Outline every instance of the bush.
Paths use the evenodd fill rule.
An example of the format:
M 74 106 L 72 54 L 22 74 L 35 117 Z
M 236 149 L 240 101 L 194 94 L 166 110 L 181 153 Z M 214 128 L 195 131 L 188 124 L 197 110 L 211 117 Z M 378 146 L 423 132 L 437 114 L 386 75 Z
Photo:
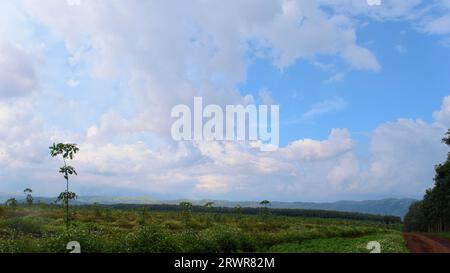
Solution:
M 125 243 L 127 252 L 138 253 L 167 253 L 180 252 L 181 248 L 175 239 L 167 233 L 160 228 L 155 226 L 145 226 L 140 228 L 138 232 L 131 233 L 126 237 L 126 241 Z
M 211 237 L 205 236 L 196 231 L 189 230 L 181 233 L 178 233 L 176 237 L 182 247 L 183 252 L 192 253 L 207 253 L 212 252 L 212 249 L 217 249 L 216 243 Z
M 256 247 L 254 241 L 251 237 L 244 234 L 238 227 L 223 225 L 208 229 L 200 233 L 200 237 L 204 237 L 203 240 L 209 241 L 209 252 L 226 253 L 230 253 L 243 251 L 245 252 L 254 251 Z
M 71 227 L 67 230 L 61 232 L 54 236 L 50 237 L 46 241 L 44 248 L 45 248 L 45 252 L 49 252 L 64 253 L 68 252 L 67 248 L 67 244 L 72 241 L 80 242 L 81 248 L 81 252 L 86 253 L 95 253 L 110 252 L 114 250 L 108 245 L 107 240 L 102 240 L 88 231 L 82 228 Z
M 26 216 L 28 217 L 17 217 L 9 219 L 8 219 L 3 223 L 4 227 L 8 228 L 13 230 L 19 234 L 28 235 L 32 235 L 41 236 L 43 232 L 45 223 L 49 223 L 43 218 L 37 217 L 30 217 Z

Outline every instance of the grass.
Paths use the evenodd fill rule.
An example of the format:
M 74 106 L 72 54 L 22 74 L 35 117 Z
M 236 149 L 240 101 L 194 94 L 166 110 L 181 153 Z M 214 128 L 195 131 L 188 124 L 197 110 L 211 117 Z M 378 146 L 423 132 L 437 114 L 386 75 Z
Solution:
M 404 242 L 402 233 L 397 231 L 398 232 L 387 233 L 373 234 L 356 238 L 350 238 L 338 237 L 308 240 L 302 243 L 290 243 L 272 246 L 268 251 L 270 252 L 283 253 L 371 253 L 367 248 L 368 242 L 375 241 L 380 243 L 382 253 L 407 253 L 409 252 Z
M 407 252 L 398 225 L 392 226 L 370 222 L 278 216 L 263 217 L 256 215 L 241 215 L 205 213 L 193 213 L 188 217 L 177 211 L 149 211 L 143 214 L 141 210 L 124 210 L 105 207 L 77 207 L 72 209 L 74 219 L 69 230 L 65 228 L 62 208 L 57 206 L 43 205 L 21 206 L 15 209 L 0 206 L 0 252 L 42 252 L 46 253 L 67 252 L 66 246 L 69 241 L 78 241 L 81 245 L 82 252 L 126 253 L 159 252 L 206 252 L 219 253 L 252 252 L 367 252 L 366 246 L 369 241 L 377 241 L 381 243 L 383 252 Z

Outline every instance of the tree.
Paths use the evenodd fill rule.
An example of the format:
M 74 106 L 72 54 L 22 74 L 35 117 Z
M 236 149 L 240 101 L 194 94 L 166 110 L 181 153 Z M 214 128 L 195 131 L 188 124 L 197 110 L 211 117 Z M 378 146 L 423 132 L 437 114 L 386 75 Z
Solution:
M 17 207 L 17 200 L 15 198 L 12 198 L 8 199 L 5 203 L 5 205 L 10 207 L 14 209 Z
M 207 202 L 203 205 L 204 207 L 206 212 L 211 212 L 213 208 L 214 202 L 210 201 L 208 202 Z M 207 215 L 206 218 L 208 226 L 210 224 L 212 220 L 210 215 Z
M 435 232 L 444 232 L 450 230 L 450 153 L 448 153 L 446 162 L 440 164 L 435 167 L 436 174 L 434 179 L 435 183 L 433 188 L 427 190 L 425 194 L 422 202 L 411 207 L 407 216 L 405 219 L 405 229 L 409 230 Z M 450 129 L 441 141 L 450 147 Z
M 268 206 L 270 206 L 270 201 L 266 200 L 264 200 L 260 202 L 261 208 L 261 215 L 265 218 L 269 216 L 270 212 Z
M 213 206 L 214 204 L 215 203 L 211 201 L 206 203 L 205 202 L 204 207 L 207 209 L 211 209 Z
M 404 227 L 405 231 L 409 232 L 413 231 L 426 232 L 428 228 L 426 224 L 426 217 L 424 214 L 423 203 L 422 201 L 418 201 L 411 204 L 409 210 L 404 219 Z
M 145 205 L 144 205 L 141 210 L 141 213 L 139 219 L 139 224 L 142 228 L 143 227 L 146 225 L 147 215 L 147 209 Z
M 260 205 L 264 207 L 266 207 L 270 205 L 270 201 L 266 200 L 264 200 L 260 202 Z
M 448 145 L 449 147 L 450 145 L 450 129 L 449 129 L 442 140 L 443 143 Z
M 242 208 L 240 204 L 238 204 L 234 207 L 233 212 L 235 215 L 237 220 L 241 220 L 240 219 L 242 215 Z
M 69 192 L 69 175 L 78 175 L 74 167 L 67 165 L 67 160 L 73 160 L 74 156 L 79 150 L 76 144 L 69 144 L 59 143 L 57 144 L 53 143 L 53 145 L 49 147 L 50 151 L 50 155 L 53 157 L 61 156 L 64 162 L 64 166 L 60 167 L 59 173 L 63 174 L 63 176 L 66 181 L 66 188 L 65 192 L 63 192 L 58 196 L 57 201 L 62 201 L 65 207 L 66 215 L 65 219 L 67 228 L 69 225 L 69 204 L 70 200 L 76 199 L 77 195 L 73 192 Z
M 32 194 L 32 190 L 30 188 L 26 188 L 24 191 L 24 193 L 26 197 L 26 202 L 28 205 L 32 205 L 33 203 L 33 199 L 34 201 Z
M 180 208 L 182 212 L 182 216 L 183 220 L 187 226 L 188 225 L 189 225 L 191 219 L 191 215 L 193 207 L 192 203 L 188 202 L 181 202 L 179 205 Z

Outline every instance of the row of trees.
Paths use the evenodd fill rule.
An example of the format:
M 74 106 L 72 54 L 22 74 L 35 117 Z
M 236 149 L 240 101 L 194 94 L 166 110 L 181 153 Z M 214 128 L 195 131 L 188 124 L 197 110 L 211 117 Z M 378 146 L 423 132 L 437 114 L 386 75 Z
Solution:
M 435 232 L 443 232 L 450 231 L 450 153 L 449 153 L 445 162 L 436 166 L 435 184 L 433 188 L 427 190 L 422 201 L 417 202 L 411 205 L 408 213 L 405 217 L 405 229 L 408 231 Z M 450 146 L 450 129 L 442 141 L 442 142 Z
M 193 212 L 210 213 L 229 214 L 239 216 L 243 214 L 250 215 L 260 215 L 263 217 L 267 217 L 268 215 L 285 216 L 312 218 L 334 219 L 353 220 L 376 222 L 387 224 L 397 224 L 401 223 L 401 218 L 396 216 L 366 214 L 361 213 L 334 211 L 318 210 L 296 209 L 272 209 L 267 206 L 270 204 L 263 204 L 258 208 L 236 206 L 235 208 L 203 206 L 196 206 L 189 203 L 183 202 L 179 205 L 163 204 L 145 205 L 145 209 L 153 211 L 180 211 L 184 215 L 189 215 Z M 142 205 L 132 204 L 116 204 L 114 205 L 106 205 L 103 207 L 109 207 L 117 209 L 134 210 L 142 208 Z

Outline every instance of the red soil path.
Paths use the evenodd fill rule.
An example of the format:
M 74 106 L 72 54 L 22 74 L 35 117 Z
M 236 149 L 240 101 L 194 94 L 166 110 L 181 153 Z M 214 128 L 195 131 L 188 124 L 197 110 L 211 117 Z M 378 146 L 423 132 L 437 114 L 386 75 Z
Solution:
M 408 249 L 413 253 L 450 253 L 450 240 L 426 235 L 411 233 L 404 233 L 404 237 L 407 244 Z

